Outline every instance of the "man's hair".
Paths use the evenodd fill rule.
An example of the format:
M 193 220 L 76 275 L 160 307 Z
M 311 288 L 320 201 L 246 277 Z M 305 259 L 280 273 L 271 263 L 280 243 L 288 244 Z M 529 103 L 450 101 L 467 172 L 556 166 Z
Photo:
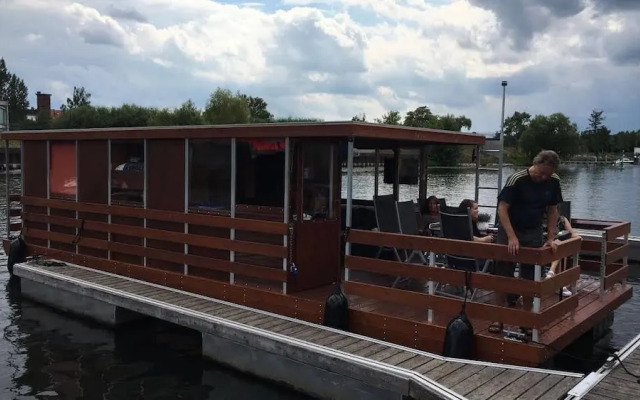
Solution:
M 559 167 L 560 161 L 558 154 L 554 151 L 550 150 L 543 150 L 536 155 L 533 160 L 533 165 L 545 165 L 550 166 L 554 171 Z

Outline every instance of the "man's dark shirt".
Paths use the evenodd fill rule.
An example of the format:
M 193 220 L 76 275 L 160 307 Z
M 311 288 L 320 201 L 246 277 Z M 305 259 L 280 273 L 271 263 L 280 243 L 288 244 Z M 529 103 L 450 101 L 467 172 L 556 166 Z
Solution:
M 508 211 L 511 224 L 515 230 L 538 228 L 542 226 L 544 216 L 548 206 L 556 205 L 563 201 L 560 185 L 560 181 L 558 175 L 554 174 L 547 180 L 540 182 L 534 182 L 526 169 L 515 173 L 508 178 L 506 183 L 498 197 L 498 201 L 503 201 L 510 205 Z

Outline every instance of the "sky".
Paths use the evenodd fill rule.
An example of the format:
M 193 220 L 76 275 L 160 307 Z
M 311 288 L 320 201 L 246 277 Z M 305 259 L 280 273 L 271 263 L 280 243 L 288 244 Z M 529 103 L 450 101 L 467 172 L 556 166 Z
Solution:
M 425 104 L 435 113 L 469 116 L 473 123 L 471 131 L 490 133 L 500 128 L 502 96 L 501 80 L 507 80 L 505 115 L 524 110 L 533 115 L 564 112 L 583 130 L 592 109 L 605 110 L 605 124 L 614 131 L 640 129 L 640 0 L 332 0 L 230 1 L 194 0 L 0 0 L 0 57 L 4 58 L 10 71 L 23 78 L 29 89 L 31 105 L 35 105 L 35 91 L 52 93 L 52 107 L 57 108 L 71 96 L 74 86 L 85 86 L 94 105 L 117 106 L 127 102 L 149 107 L 176 107 L 190 98 L 203 109 L 209 96 L 218 86 L 265 99 L 271 112 L 278 117 L 313 117 L 328 121 L 347 120 L 362 112 L 370 122 L 392 109 L 405 113 Z

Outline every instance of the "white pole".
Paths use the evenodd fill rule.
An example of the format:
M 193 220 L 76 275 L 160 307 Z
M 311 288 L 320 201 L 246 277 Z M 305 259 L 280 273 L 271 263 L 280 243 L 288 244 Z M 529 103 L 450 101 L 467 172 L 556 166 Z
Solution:
M 503 92 L 502 103 L 501 131 L 500 132 L 500 144 L 499 161 L 498 184 L 498 190 L 502 190 L 502 169 L 504 158 L 503 159 L 504 145 L 504 131 L 505 109 L 505 103 L 506 93 L 507 81 L 502 81 Z M 477 156 L 480 157 L 479 153 Z
M 353 175 L 353 162 L 354 140 L 353 138 L 349 138 L 348 144 L 347 165 L 347 192 L 346 213 L 346 217 L 345 226 L 348 231 L 351 228 L 352 222 L 352 207 Z M 351 255 L 351 245 L 347 236 L 347 240 L 345 244 L 345 255 Z M 349 281 L 349 269 L 345 267 L 345 281 Z

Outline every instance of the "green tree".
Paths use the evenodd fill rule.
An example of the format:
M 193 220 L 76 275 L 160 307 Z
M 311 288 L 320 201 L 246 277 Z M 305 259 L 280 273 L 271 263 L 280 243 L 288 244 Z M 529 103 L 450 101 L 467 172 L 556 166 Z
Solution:
M 25 120 L 29 106 L 28 95 L 28 90 L 23 80 L 14 74 L 11 74 L 9 81 L 7 90 L 8 100 L 8 105 L 10 117 L 10 121 L 21 122 Z
M 440 116 L 433 114 L 427 106 L 422 106 L 408 112 L 404 121 L 404 125 L 408 126 L 456 131 L 460 131 L 463 128 L 471 128 L 472 124 L 471 120 L 464 116 L 455 116 L 451 114 Z M 459 163 L 461 155 L 461 151 L 460 146 L 439 145 L 434 147 L 429 160 L 431 164 L 442 166 L 453 166 Z
M 7 67 L 4 59 L 0 57 L 0 100 L 4 100 L 8 102 L 9 114 L 10 115 L 9 119 L 11 124 L 17 123 L 21 123 L 25 120 L 29 106 L 28 95 L 28 90 L 23 80 L 16 75 L 10 72 Z
M 72 97 L 67 99 L 65 104 L 61 105 L 61 110 L 65 111 L 71 109 L 83 106 L 87 106 L 91 105 L 90 97 L 91 99 L 91 93 L 87 92 L 84 87 L 75 87 L 74 85 Z
M 5 61 L 3 58 L 0 58 L 0 100 L 8 100 L 8 86 L 11 75 L 7 69 Z
M 518 143 L 521 150 L 530 161 L 540 150 L 554 150 L 562 157 L 568 157 L 578 152 L 580 139 L 577 127 L 568 117 L 561 113 L 555 113 L 549 116 L 538 115 L 531 119 L 529 126 L 522 134 Z
M 265 100 L 259 97 L 253 97 L 242 94 L 241 96 L 247 103 L 249 108 L 250 116 L 250 122 L 255 123 L 265 123 L 272 122 L 274 117 L 268 110 L 268 105 Z
M 597 110 L 593 109 L 589 118 L 589 129 L 584 132 L 581 137 L 581 141 L 584 147 L 590 152 L 600 154 L 610 151 L 611 144 L 610 131 L 603 123 L 606 118 L 603 114 L 604 110 Z
M 352 117 L 351 121 L 356 122 L 366 122 L 366 117 L 365 113 L 360 114 L 362 115 L 359 114 Z
M 531 120 L 531 115 L 526 112 L 520 112 L 516 111 L 512 116 L 505 118 L 504 125 L 504 142 L 505 146 L 514 147 L 518 144 L 516 143 L 527 128 Z M 496 133 L 496 138 L 499 138 L 499 132 Z
M 249 123 L 251 120 L 251 111 L 248 103 L 244 97 L 239 93 L 235 95 L 228 89 L 217 88 L 211 95 L 207 103 L 204 113 L 204 118 L 206 122 L 213 124 L 236 124 Z
M 402 118 L 399 112 L 394 110 L 391 110 L 380 118 L 376 118 L 375 122 L 380 124 L 395 125 L 400 125 Z

